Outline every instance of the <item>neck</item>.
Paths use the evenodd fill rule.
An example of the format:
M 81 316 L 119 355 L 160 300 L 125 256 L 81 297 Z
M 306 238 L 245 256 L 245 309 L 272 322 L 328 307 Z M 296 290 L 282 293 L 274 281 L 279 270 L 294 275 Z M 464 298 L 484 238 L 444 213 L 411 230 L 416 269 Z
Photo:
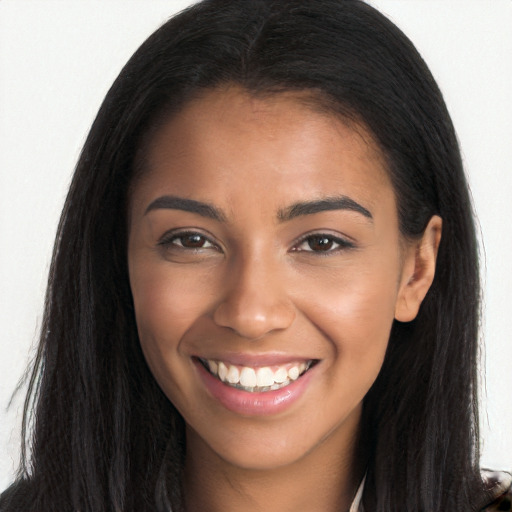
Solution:
M 299 510 L 330 512 L 348 511 L 364 472 L 364 464 L 358 464 L 356 454 L 357 440 L 355 435 L 340 448 L 339 439 L 335 450 L 331 439 L 326 440 L 314 450 L 295 462 L 282 467 L 267 469 L 248 469 L 235 466 L 224 460 L 192 432 L 187 432 L 187 452 L 184 476 L 185 511 L 224 512 L 238 512 L 242 509 L 246 512 L 295 512 Z

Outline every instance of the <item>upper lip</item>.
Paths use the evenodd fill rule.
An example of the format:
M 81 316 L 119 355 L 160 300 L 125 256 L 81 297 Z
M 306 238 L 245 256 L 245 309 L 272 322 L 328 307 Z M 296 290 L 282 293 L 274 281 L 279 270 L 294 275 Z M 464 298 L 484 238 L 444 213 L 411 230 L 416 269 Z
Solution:
M 298 362 L 307 362 L 315 359 L 316 358 L 280 353 L 263 353 L 259 354 L 241 353 L 223 353 L 225 354 L 205 355 L 195 355 L 198 359 L 220 361 L 238 366 L 256 367 L 273 366 L 278 366 Z

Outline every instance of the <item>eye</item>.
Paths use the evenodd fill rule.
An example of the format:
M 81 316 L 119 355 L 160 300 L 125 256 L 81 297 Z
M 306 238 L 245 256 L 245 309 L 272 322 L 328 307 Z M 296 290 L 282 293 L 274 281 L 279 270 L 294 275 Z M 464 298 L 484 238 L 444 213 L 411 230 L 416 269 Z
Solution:
M 172 232 L 165 235 L 159 240 L 158 245 L 168 248 L 177 248 L 185 250 L 212 249 L 210 248 L 217 249 L 217 246 L 210 241 L 205 235 L 197 232 L 180 232 L 178 233 Z
M 330 253 L 339 251 L 345 249 L 353 248 L 354 244 L 348 240 L 329 234 L 320 233 L 316 234 L 308 235 L 303 238 L 293 247 L 293 251 L 321 253 Z

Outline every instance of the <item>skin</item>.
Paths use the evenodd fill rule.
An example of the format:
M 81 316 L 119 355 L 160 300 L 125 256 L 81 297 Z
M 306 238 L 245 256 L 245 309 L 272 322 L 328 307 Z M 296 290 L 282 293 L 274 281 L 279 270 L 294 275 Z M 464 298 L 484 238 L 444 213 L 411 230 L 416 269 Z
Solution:
M 421 240 L 407 241 L 399 233 L 395 196 L 379 149 L 363 126 L 350 126 L 336 117 L 313 110 L 298 93 L 283 93 L 259 99 L 235 86 L 211 91 L 187 105 L 155 134 L 145 154 L 146 173 L 136 182 L 131 199 L 128 259 L 130 278 L 141 345 L 155 379 L 186 420 L 187 442 L 184 488 L 187 509 L 210 511 L 322 511 L 347 510 L 364 470 L 355 452 L 363 399 L 382 366 L 393 320 L 413 320 L 434 276 L 436 256 L 441 234 L 441 219 L 433 216 Z M 276 354 L 317 360 L 304 394 L 286 410 L 265 416 L 237 414 L 225 408 L 204 388 L 192 356 L 223 359 L 231 354 Z M 372 218 L 351 209 L 321 211 L 284 220 L 278 216 L 295 203 L 345 196 L 367 209 Z M 174 208 L 147 208 L 157 198 L 168 195 L 205 202 L 222 212 L 222 218 L 215 219 Z M 180 230 L 199 234 L 196 248 L 190 247 L 190 238 L 179 237 Z

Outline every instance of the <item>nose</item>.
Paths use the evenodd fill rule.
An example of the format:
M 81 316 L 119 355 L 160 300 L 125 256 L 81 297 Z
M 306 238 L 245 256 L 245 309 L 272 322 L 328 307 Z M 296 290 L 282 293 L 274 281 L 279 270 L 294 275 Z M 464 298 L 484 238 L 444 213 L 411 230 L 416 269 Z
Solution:
M 278 268 L 260 260 L 253 259 L 245 262 L 239 261 L 230 267 L 223 298 L 214 311 L 213 320 L 217 325 L 231 329 L 242 337 L 252 340 L 260 338 L 273 331 L 283 330 L 291 325 L 295 317 L 295 310 L 292 302 L 286 295 L 286 284 L 280 273 Z

